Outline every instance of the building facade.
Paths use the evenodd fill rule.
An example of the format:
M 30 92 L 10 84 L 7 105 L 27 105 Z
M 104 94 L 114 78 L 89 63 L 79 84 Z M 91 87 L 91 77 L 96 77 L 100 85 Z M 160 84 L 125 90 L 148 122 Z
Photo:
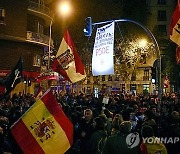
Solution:
M 53 46 L 53 40 L 49 36 L 50 24 L 52 20 L 53 13 L 49 8 L 53 0 L 20 0 L 16 1 L 12 0 L 1 0 L 0 3 L 0 69 L 0 78 L 4 78 L 16 64 L 20 56 L 22 56 L 24 69 L 23 76 L 32 82 L 31 86 L 29 86 L 23 82 L 16 87 L 14 91 L 15 92 L 23 91 L 33 93 L 38 84 L 35 79 L 41 72 L 45 72 L 47 68 L 43 60 L 45 54 L 47 56 L 49 49 L 49 43 L 52 48 Z M 141 93 L 145 92 L 152 93 L 156 92 L 157 88 L 155 84 L 151 82 L 152 76 L 152 67 L 155 66 L 155 62 L 157 59 L 157 53 L 152 53 L 146 57 L 142 58 L 142 62 L 138 64 L 135 71 L 128 76 L 124 74 L 116 72 L 114 75 L 92 77 L 91 65 L 84 66 L 86 67 L 87 79 L 72 85 L 68 82 L 66 87 L 74 87 L 73 91 L 90 93 L 102 91 L 108 93 L 115 92 L 122 92 Z M 172 17 L 172 14 L 176 4 L 177 0 L 147 0 L 150 15 L 148 19 L 147 28 L 156 36 L 160 48 L 160 52 L 166 48 L 166 43 L 162 43 L 169 39 L 169 28 Z M 118 67 L 117 62 L 114 67 Z M 67 83 L 63 83 L 64 88 Z M 55 82 L 53 86 L 57 86 Z
M 16 1 L 12 0 L 1 0 L 0 3 L 0 60 L 0 78 L 4 78 L 11 70 L 16 64 L 20 56 L 23 58 L 23 75 L 31 84 L 28 85 L 23 82 L 17 86 L 14 90 L 14 92 L 26 92 L 34 93 L 34 90 L 38 84 L 36 83 L 35 79 L 45 67 L 44 68 L 43 57 L 46 53 L 47 55 L 49 44 L 49 26 L 52 19 L 52 14 L 49 8 L 45 4 L 44 0 L 20 0 Z M 53 48 L 53 42 L 51 39 L 50 44 Z

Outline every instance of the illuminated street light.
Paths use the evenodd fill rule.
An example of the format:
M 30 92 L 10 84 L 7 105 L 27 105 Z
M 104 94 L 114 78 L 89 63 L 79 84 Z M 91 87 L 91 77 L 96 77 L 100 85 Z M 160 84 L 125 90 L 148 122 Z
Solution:
M 138 43 L 139 47 L 142 48 L 146 47 L 148 42 L 147 41 L 146 39 L 140 39 Z
M 57 9 L 60 15 L 61 14 L 63 16 L 67 16 L 72 12 L 72 8 L 69 1 L 65 0 L 67 1 L 63 1 L 60 3 L 59 4 L 57 7 Z
M 68 16 L 72 11 L 70 3 L 67 1 L 61 1 L 63 2 L 59 3 L 60 4 L 56 6 L 58 6 L 57 8 L 57 12 L 54 13 L 52 18 L 51 19 L 49 30 L 49 42 L 48 47 L 49 45 L 48 54 L 48 68 L 47 66 L 48 72 L 50 71 L 50 67 L 51 53 L 51 46 L 52 32 L 52 25 L 54 18 L 54 17 L 56 14 L 57 13 L 58 13 L 64 16 Z

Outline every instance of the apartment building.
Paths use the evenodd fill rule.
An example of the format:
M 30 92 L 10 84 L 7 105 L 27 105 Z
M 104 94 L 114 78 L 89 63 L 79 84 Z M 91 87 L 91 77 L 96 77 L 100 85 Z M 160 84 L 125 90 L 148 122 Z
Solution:
M 21 55 L 23 59 L 23 76 L 32 84 L 28 85 L 23 82 L 14 89 L 14 92 L 23 91 L 33 93 L 35 89 L 38 85 L 35 79 L 40 73 L 46 69 L 43 62 L 43 56 L 48 53 L 49 45 L 49 26 L 52 19 L 52 13 L 46 4 L 44 0 L 1 0 L 0 3 L 0 78 L 4 78 L 11 70 L 17 62 Z M 50 40 L 51 47 L 53 47 L 53 40 Z

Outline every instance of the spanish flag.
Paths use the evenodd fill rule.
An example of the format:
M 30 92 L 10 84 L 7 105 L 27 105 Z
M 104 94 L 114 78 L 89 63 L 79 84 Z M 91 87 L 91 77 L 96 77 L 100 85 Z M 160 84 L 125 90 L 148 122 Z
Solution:
M 74 44 L 68 31 L 69 30 L 66 30 L 63 38 L 60 45 L 58 52 L 57 52 L 55 60 L 54 59 L 52 67 L 53 71 L 57 72 L 63 76 L 65 80 L 67 80 L 73 83 L 77 82 L 85 78 L 86 76 L 85 70 L 82 62 L 80 57 L 79 56 Z
M 73 142 L 73 126 L 72 124 L 66 116 L 57 102 L 55 98 L 51 92 L 47 91 L 22 117 L 11 127 L 11 131 L 16 141 L 22 149 L 23 153 L 30 154 L 44 154 L 42 153 L 51 154 L 63 154 L 69 149 Z

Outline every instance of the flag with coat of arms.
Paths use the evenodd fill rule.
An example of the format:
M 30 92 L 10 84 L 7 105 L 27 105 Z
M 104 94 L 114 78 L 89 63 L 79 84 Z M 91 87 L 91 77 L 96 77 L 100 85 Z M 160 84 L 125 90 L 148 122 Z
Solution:
M 57 52 L 55 60 L 53 61 L 52 70 L 56 72 L 57 72 L 64 77 L 64 79 L 73 83 L 77 82 L 85 78 L 86 76 L 85 70 L 82 62 L 80 56 L 79 56 L 74 44 L 72 40 L 68 30 L 65 31 L 65 32 L 59 48 L 58 52 Z
M 52 154 L 63 154 L 70 148 L 73 143 L 73 125 L 71 122 L 64 113 L 62 109 L 58 103 L 50 90 L 49 90 L 45 92 L 43 96 L 34 103 L 11 128 L 11 132 L 15 139 L 18 144 L 23 152 L 23 153 L 40 154 L 45 154 L 43 153 Z

